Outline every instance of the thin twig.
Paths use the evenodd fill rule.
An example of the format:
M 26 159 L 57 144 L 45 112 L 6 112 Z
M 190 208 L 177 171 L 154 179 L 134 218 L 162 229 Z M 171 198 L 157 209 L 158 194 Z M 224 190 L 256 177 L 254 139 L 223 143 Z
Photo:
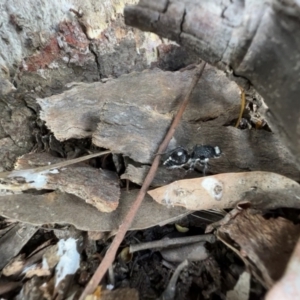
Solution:
M 135 201 L 121 224 L 117 233 L 110 247 L 107 251 L 103 259 L 92 277 L 82 293 L 79 300 L 84 300 L 87 295 L 92 294 L 104 276 L 107 271 L 109 267 L 113 262 L 117 251 L 139 208 L 155 175 L 157 169 L 159 165 L 160 159 L 160 155 L 156 155 L 154 159 L 149 171 L 139 192 Z M 168 131 L 157 152 L 162 154 L 166 149 L 170 141 L 174 134 L 175 130 L 178 125 L 186 107 L 188 103 L 190 97 L 198 81 L 202 75 L 206 63 L 202 62 L 197 68 L 193 79 L 189 89 Z
M 158 248 L 163 248 L 176 245 L 187 244 L 203 241 L 205 241 L 211 243 L 215 242 L 215 235 L 213 234 L 208 234 L 204 235 L 190 236 L 177 238 L 169 239 L 170 238 L 163 239 L 156 241 L 148 242 L 139 244 L 131 245 L 128 252 L 132 253 L 143 250 Z
M 23 177 L 18 174 L 24 174 L 24 172 L 38 173 L 41 172 L 57 168 L 61 168 L 64 167 L 81 162 L 96 157 L 102 156 L 106 154 L 110 154 L 112 152 L 108 150 L 107 151 L 103 151 L 101 152 L 95 153 L 80 157 L 63 161 L 58 163 L 43 166 L 30 169 L 16 170 L 5 172 L 0 173 L 0 178 L 12 177 L 16 176 Z
M 115 276 L 114 272 L 113 265 L 111 265 L 108 270 L 109 283 L 113 286 L 115 286 Z
M 176 269 L 171 278 L 167 287 L 163 293 L 160 297 L 159 300 L 172 300 L 175 298 L 176 286 L 177 281 L 180 274 L 183 269 L 188 266 L 188 260 L 184 260 L 181 264 L 178 265 Z
M 245 93 L 244 89 L 240 87 L 241 93 L 241 107 L 239 116 L 235 126 L 237 128 L 239 125 L 242 118 L 246 103 L 245 97 Z

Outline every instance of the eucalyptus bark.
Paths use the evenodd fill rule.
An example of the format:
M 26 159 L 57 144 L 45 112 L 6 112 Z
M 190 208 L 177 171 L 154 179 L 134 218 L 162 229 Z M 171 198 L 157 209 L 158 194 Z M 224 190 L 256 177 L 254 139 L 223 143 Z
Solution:
M 137 27 L 145 31 L 151 31 L 163 37 L 169 38 L 194 51 L 203 59 L 209 63 L 227 72 L 245 87 L 252 85 L 265 100 L 269 108 L 268 117 L 275 126 L 275 130 L 279 132 L 285 140 L 299 162 L 300 146 L 300 86 L 299 82 L 300 70 L 300 6 L 298 1 L 292 0 L 275 0 L 271 1 L 263 0 L 213 1 L 197 0 L 157 0 L 151 1 L 141 0 L 138 5 L 125 7 L 125 21 L 127 25 Z

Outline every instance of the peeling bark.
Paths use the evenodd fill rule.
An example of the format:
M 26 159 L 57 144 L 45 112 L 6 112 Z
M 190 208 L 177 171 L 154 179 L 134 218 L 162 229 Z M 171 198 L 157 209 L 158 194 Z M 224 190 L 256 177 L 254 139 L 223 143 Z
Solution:
M 258 171 L 262 171 L 275 172 L 298 181 L 300 180 L 300 171 L 297 165 L 295 165 L 293 156 L 281 141 L 272 133 L 264 131 L 244 131 L 231 127 L 219 127 L 208 124 L 203 124 L 199 130 L 199 126 L 186 123 L 182 123 L 175 134 L 171 149 L 173 149 L 177 146 L 183 145 L 192 150 L 193 146 L 196 144 L 219 146 L 222 152 L 221 158 L 215 159 L 210 159 L 208 167 L 208 172 L 214 174 L 233 172 Z M 179 179 L 191 177 L 199 177 L 203 173 L 188 173 L 184 170 L 167 170 L 162 166 L 158 172 L 154 182 L 154 186 L 161 186 Z M 148 169 L 148 166 L 133 168 L 130 163 L 123 179 L 128 178 L 141 185 Z M 135 149 L 133 144 L 131 149 Z
M 92 136 L 94 144 L 124 155 L 139 163 L 146 164 L 151 163 L 161 141 L 172 120 L 172 112 L 176 109 L 179 99 L 185 91 L 191 78 L 192 71 L 177 72 L 173 73 L 156 70 L 122 76 L 115 80 L 109 80 L 105 83 L 83 84 L 74 85 L 70 90 L 62 94 L 38 100 L 42 108 L 41 117 L 59 140 Z M 203 79 L 199 82 L 175 135 L 169 146 L 169 150 L 181 145 L 191 149 L 197 144 L 207 144 L 220 147 L 223 153 L 220 159 L 210 162 L 209 170 L 213 173 L 238 172 L 249 170 L 272 171 L 299 180 L 300 176 L 299 168 L 295 165 L 293 156 L 275 134 L 262 130 L 240 130 L 229 126 L 224 127 L 233 117 L 238 115 L 240 103 L 238 89 L 235 83 L 230 82 L 221 71 L 215 72 L 212 68 L 208 68 L 203 75 Z M 145 171 L 134 174 L 133 182 L 141 183 Z M 169 182 L 177 177 L 170 175 L 165 179 Z
M 33 124 L 35 116 L 33 112 L 28 108 L 27 108 L 23 100 L 17 99 L 17 94 L 15 99 L 10 96 L 2 96 L 0 100 L 0 171 L 11 170 L 17 157 L 30 151 L 34 145 L 34 141 L 32 137 Z
M 37 100 L 42 109 L 41 113 L 41 117 L 59 140 L 63 140 L 71 138 L 80 138 L 92 136 L 101 118 L 106 118 L 105 113 L 109 114 L 113 104 L 118 105 L 136 106 L 145 111 L 149 109 L 166 116 L 176 110 L 180 100 L 186 92 L 193 75 L 193 71 L 175 72 L 166 72 L 156 69 L 149 71 L 145 71 L 141 73 L 133 73 L 122 76 L 117 79 L 92 84 L 78 83 L 69 86 L 70 89 L 61 94 L 50 97 Z M 199 122 L 214 118 L 218 124 L 225 124 L 231 121 L 234 117 L 238 115 L 240 103 L 239 89 L 236 84 L 229 81 L 222 72 L 218 71 L 209 66 L 204 72 L 202 79 L 198 84 L 193 94 L 187 110 L 184 114 L 183 119 L 195 122 Z M 122 109 L 120 106 L 119 110 L 121 113 Z
M 300 38 L 300 21 L 299 17 L 300 7 L 298 1 L 281 1 L 277 0 L 269 1 L 254 0 L 240 1 L 231 1 L 225 4 L 217 0 L 207 2 L 202 0 L 197 1 L 158 0 L 149 2 L 141 1 L 137 6 L 129 6 L 125 8 L 125 20 L 128 25 L 137 27 L 145 31 L 150 31 L 167 38 L 174 40 L 199 54 L 201 58 L 223 70 L 229 72 L 233 71 L 236 76 L 247 79 L 265 100 L 270 109 L 268 117 L 278 131 L 285 140 L 299 162 L 300 136 L 300 103 L 299 99 L 300 87 L 298 80 L 300 73 L 299 60 Z
M 110 212 L 117 208 L 119 201 L 120 193 L 119 180 L 117 174 L 110 171 L 94 168 L 84 163 L 78 163 L 62 167 L 55 167 L 54 164 L 69 162 L 64 159 L 59 158 L 55 158 L 46 153 L 32 153 L 21 156 L 16 163 L 16 170 L 2 177 L 0 184 L 1 189 L 16 192 L 26 191 L 31 189 L 42 190 L 58 190 L 78 196 L 84 201 L 96 207 L 99 211 Z M 37 166 L 43 165 L 45 170 L 41 170 Z
M 151 33 L 144 33 L 126 26 L 123 19 L 123 11 L 125 4 L 134 4 L 137 0 L 105 0 L 100 2 L 95 0 L 82 1 L 74 0 L 53 1 L 49 2 L 45 1 L 38 2 L 29 0 L 25 3 L 3 0 L 0 5 L 1 9 L 0 20 L 1 27 L 0 32 L 0 95 L 5 104 L 0 104 L 0 118 L 7 131 L 3 131 L 0 125 L 0 138 L 11 139 L 8 148 L 7 140 L 0 141 L 3 146 L 0 156 L 0 171 L 11 170 L 17 157 L 28 152 L 32 149 L 35 139 L 33 129 L 40 129 L 35 123 L 39 107 L 34 100 L 38 97 L 45 97 L 62 92 L 67 89 L 65 85 L 71 82 L 93 82 L 98 81 L 102 78 L 115 77 L 134 71 L 141 71 L 154 65 L 167 69 L 176 70 L 198 60 L 197 57 L 189 55 L 176 45 L 172 45 L 166 40 L 162 41 L 159 37 Z M 16 109 L 26 109 L 26 104 L 32 118 L 17 123 L 5 114 Z M 21 136 L 18 140 L 9 134 L 13 131 Z M 16 100 L 21 98 L 18 108 L 11 106 Z M 173 56 L 177 61 L 172 61 Z

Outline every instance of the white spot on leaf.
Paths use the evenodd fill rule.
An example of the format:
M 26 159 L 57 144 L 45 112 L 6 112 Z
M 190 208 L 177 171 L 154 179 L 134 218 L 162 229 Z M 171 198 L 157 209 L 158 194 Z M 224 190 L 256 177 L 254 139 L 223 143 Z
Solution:
M 206 177 L 202 182 L 202 187 L 208 192 L 210 196 L 216 200 L 220 200 L 222 198 L 223 194 L 223 186 L 222 182 L 219 181 L 212 177 Z

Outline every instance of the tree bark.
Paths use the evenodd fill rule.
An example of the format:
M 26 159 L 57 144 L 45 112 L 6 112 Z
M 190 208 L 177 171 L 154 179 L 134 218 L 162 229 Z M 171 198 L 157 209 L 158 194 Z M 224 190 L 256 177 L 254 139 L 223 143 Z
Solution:
M 35 121 L 38 117 L 39 109 L 36 99 L 58 94 L 70 88 L 69 83 L 74 82 L 96 82 L 136 71 L 141 71 L 155 65 L 167 70 L 175 70 L 195 61 L 195 56 L 188 55 L 182 48 L 162 40 L 154 34 L 141 32 L 124 24 L 123 11 L 125 4 L 135 4 L 137 0 L 105 0 L 101 1 L 93 0 L 84 1 L 74 0 L 59 0 L 36 2 L 35 0 L 19 1 L 0 0 L 0 134 L 0 171 L 11 170 L 17 158 L 22 155 L 31 151 L 35 143 L 35 134 L 40 131 L 40 123 Z
M 291 0 L 277 0 L 269 1 L 263 0 L 224 1 L 212 0 L 214 1 L 163 0 L 147 1 L 141 0 L 138 5 L 125 7 L 125 20 L 128 25 L 137 27 L 145 31 L 151 31 L 163 37 L 169 38 L 194 51 L 203 59 L 209 63 L 238 77 L 247 79 L 265 100 L 269 107 L 268 116 L 270 120 L 274 119 L 275 129 L 284 137 L 286 142 L 297 158 L 299 164 L 300 144 L 300 102 L 299 98 L 300 90 L 299 78 L 300 74 L 299 56 L 300 50 L 300 9 L 299 2 Z

